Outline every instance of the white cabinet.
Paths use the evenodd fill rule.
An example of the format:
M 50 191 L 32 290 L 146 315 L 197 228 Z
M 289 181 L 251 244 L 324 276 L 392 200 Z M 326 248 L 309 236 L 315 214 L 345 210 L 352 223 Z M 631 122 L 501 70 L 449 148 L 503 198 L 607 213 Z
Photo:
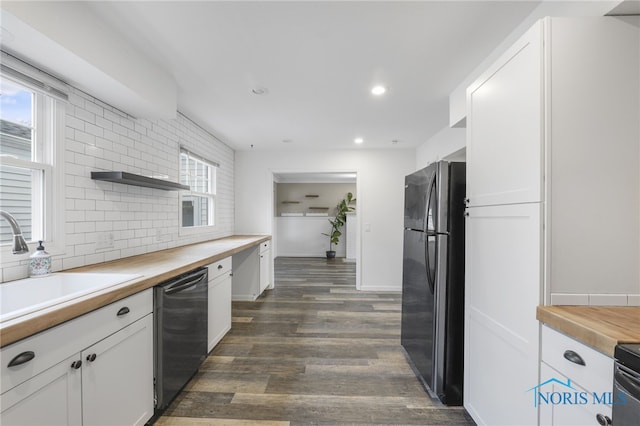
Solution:
M 541 254 L 537 248 L 540 242 L 540 206 L 534 203 L 517 205 L 489 206 L 469 209 L 466 227 L 466 254 L 465 359 L 464 396 L 466 409 L 481 424 L 535 424 L 536 410 L 525 391 L 537 383 L 538 347 L 538 324 L 535 320 L 535 311 L 539 301 L 540 263 Z M 505 386 L 515 390 L 504 396 Z
M 80 354 L 77 353 L 44 371 L 1 395 L 0 398 L 2 410 L 0 417 L 0 424 L 7 426 L 18 425 L 39 425 L 43 426 L 56 425 L 80 425 L 82 421 L 81 371 L 71 366 L 80 360 Z
M 536 424 L 537 414 L 526 390 L 534 386 L 539 368 L 536 305 L 550 303 L 554 294 L 638 293 L 640 250 L 640 138 L 639 65 L 640 40 L 638 27 L 617 18 L 546 18 L 539 21 L 467 90 L 467 189 L 468 207 L 466 260 L 465 371 L 464 405 L 478 424 Z M 498 388 L 507 384 L 511 390 L 508 404 L 496 397 Z
M 215 346 L 231 328 L 232 320 L 231 302 L 232 296 L 232 258 L 228 257 L 212 264 L 208 266 L 208 351 L 211 351 Z
M 253 301 L 259 297 L 265 289 L 273 286 L 272 282 L 273 272 L 273 260 L 271 254 L 271 241 L 269 240 L 262 243 L 258 246 L 247 249 L 233 255 L 232 300 L 241 301 Z
M 542 50 L 542 25 L 540 21 L 516 43 L 486 75 L 469 88 L 468 98 L 467 149 L 467 196 L 470 206 L 491 205 L 541 201 L 542 167 L 542 89 L 543 85 L 541 60 Z
M 260 294 L 267 288 L 272 288 L 272 269 L 271 246 L 271 241 L 267 241 L 260 244 L 260 286 L 259 290 Z
M 539 388 L 534 389 L 536 401 L 540 411 L 540 425 L 577 426 L 599 425 L 601 421 L 611 424 L 611 408 L 613 384 L 612 383 L 614 360 L 550 328 L 542 326 L 542 357 Z
M 83 351 L 80 357 L 83 361 L 82 370 L 82 379 L 83 425 L 144 425 L 153 414 L 153 379 L 153 342 L 153 316 L 150 314 Z
M 151 290 L 147 290 L 0 349 L 1 374 L 0 424 L 7 425 L 114 425 L 142 425 L 153 416 L 153 330 L 152 311 L 153 303 Z M 10 367 L 11 361 L 22 358 L 27 361 Z

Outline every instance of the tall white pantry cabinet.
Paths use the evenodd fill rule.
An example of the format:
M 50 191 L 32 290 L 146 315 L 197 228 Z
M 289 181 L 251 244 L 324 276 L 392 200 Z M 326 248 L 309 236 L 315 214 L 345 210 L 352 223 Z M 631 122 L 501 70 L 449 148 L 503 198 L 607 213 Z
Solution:
M 551 304 L 579 295 L 601 300 L 611 294 L 623 301 L 627 295 L 640 293 L 639 267 L 640 225 L 640 32 L 637 18 L 602 17 L 598 18 L 547 18 L 540 20 L 467 90 L 467 158 L 465 368 L 464 406 L 478 424 L 503 425 L 539 423 L 531 392 L 526 392 L 539 383 L 539 351 L 540 331 L 535 311 L 538 305 Z

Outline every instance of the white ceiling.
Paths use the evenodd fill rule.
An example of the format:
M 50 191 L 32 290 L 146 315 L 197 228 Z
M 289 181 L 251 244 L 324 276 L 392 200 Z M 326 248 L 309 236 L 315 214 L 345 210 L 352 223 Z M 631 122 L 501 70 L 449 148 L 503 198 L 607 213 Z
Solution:
M 89 4 L 105 23 L 118 31 L 150 59 L 174 76 L 178 84 L 178 109 L 237 150 L 315 148 L 352 149 L 355 136 L 365 138 L 360 148 L 406 148 L 420 145 L 448 124 L 448 95 L 539 2 L 535 1 L 476 1 L 377 1 L 371 2 L 315 1 L 227 1 L 96 1 Z M 385 84 L 389 91 L 377 99 L 369 91 L 373 84 Z M 268 93 L 259 97 L 251 92 L 256 87 L 266 88 Z

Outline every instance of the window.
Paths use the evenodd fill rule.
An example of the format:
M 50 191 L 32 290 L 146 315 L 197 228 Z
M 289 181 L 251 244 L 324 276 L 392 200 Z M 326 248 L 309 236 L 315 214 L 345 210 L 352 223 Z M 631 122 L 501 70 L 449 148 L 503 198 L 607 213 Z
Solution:
M 60 207 L 63 194 L 59 184 L 62 180 L 59 171 L 54 170 L 54 164 L 62 159 L 57 153 L 63 143 L 56 144 L 57 139 L 63 142 L 63 128 L 64 106 L 59 100 L 63 94 L 53 97 L 43 90 L 38 90 L 38 84 L 45 85 L 25 75 L 8 68 L 3 63 L 0 81 L 0 209 L 5 210 L 15 217 L 26 240 L 31 241 L 43 240 L 61 245 L 62 231 Z M 9 247 L 12 240 L 12 231 L 7 221 L 0 221 L 0 245 Z
M 215 225 L 216 170 L 219 164 L 204 159 L 195 155 L 181 147 L 180 156 L 180 183 L 190 186 L 190 191 L 181 192 L 181 222 L 183 228 L 192 227 L 211 226 Z

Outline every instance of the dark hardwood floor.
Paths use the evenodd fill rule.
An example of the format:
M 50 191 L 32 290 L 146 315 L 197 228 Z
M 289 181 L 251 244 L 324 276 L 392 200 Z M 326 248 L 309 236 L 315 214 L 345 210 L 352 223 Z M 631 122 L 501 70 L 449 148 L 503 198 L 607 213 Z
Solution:
M 401 294 L 397 292 L 363 292 L 355 290 L 355 264 L 338 259 L 330 261 L 320 258 L 277 258 L 275 262 L 275 290 L 268 291 L 255 302 L 233 302 L 233 328 L 213 351 L 195 376 L 155 424 L 159 426 L 174 425 L 219 425 L 264 424 L 273 425 L 356 424 L 473 425 L 473 421 L 462 407 L 446 407 L 431 399 L 418 382 L 404 356 L 400 343 Z

